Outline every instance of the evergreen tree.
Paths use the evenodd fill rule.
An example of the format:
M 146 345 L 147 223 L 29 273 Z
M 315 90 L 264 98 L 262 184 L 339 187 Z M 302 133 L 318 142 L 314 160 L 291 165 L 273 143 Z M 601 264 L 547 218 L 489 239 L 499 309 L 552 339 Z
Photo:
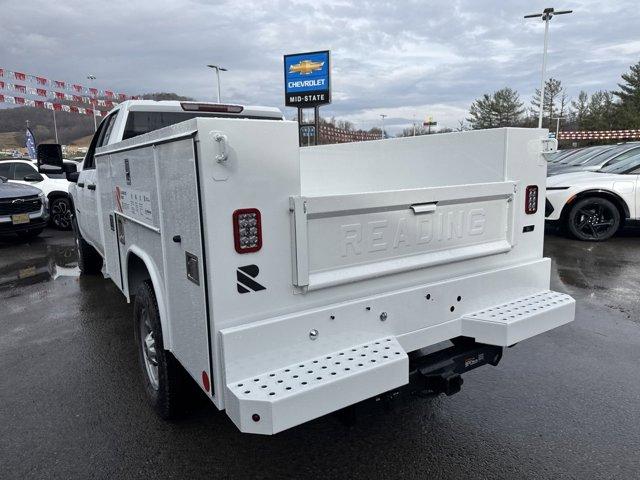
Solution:
M 552 128 L 552 119 L 565 113 L 567 98 L 565 90 L 561 83 L 561 81 L 550 77 L 545 83 L 544 99 L 543 106 L 543 127 Z M 536 89 L 535 93 L 531 101 L 532 110 L 537 116 L 540 108 L 540 90 Z
M 518 93 L 514 90 L 506 87 L 491 94 L 485 94 L 480 98 L 475 100 L 470 107 L 470 117 L 467 119 L 472 129 L 479 129 L 494 128 L 510 126 L 519 126 L 522 120 L 522 116 L 524 112 L 523 105 L 519 98 Z
M 618 86 L 620 90 L 612 93 L 620 100 L 619 123 L 618 127 L 631 129 L 636 128 L 640 128 L 640 61 L 630 67 L 630 72 L 622 74 L 622 79 L 625 83 L 619 83 Z

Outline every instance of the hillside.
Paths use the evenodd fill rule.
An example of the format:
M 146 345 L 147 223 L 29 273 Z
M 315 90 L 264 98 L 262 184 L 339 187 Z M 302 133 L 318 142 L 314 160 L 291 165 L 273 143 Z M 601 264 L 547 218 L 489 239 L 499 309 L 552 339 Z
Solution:
M 24 132 L 27 120 L 32 131 L 38 143 L 54 142 L 55 138 L 53 122 L 53 111 L 31 107 L 15 107 L 13 108 L 0 109 L 0 150 L 20 147 L 24 147 Z M 56 119 L 59 141 L 63 144 L 73 144 L 79 146 L 87 146 L 94 131 L 94 124 L 92 116 L 61 112 L 56 112 Z M 178 95 L 174 93 L 157 92 L 142 95 L 143 99 L 164 100 L 190 100 L 190 98 Z

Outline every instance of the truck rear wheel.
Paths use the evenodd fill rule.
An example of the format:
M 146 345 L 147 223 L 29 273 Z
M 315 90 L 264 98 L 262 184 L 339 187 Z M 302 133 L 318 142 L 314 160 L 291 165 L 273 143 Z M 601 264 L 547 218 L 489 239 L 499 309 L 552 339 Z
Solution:
M 75 219 L 72 222 L 78 256 L 78 265 L 81 273 L 86 275 L 91 274 L 96 274 L 101 271 L 103 260 L 99 253 L 83 239 L 80 233 Z
M 134 331 L 143 378 L 144 387 L 151 404 L 160 417 L 167 420 L 178 417 L 182 402 L 181 395 L 184 391 L 184 374 L 181 367 L 170 352 L 164 349 L 163 339 L 157 302 L 151 281 L 148 280 L 140 284 L 136 292 L 134 304 Z

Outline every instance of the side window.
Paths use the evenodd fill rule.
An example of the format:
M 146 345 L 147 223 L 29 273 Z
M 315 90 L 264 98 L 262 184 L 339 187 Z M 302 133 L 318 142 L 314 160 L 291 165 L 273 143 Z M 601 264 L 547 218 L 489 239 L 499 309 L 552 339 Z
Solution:
M 83 166 L 83 170 L 94 169 L 95 165 L 94 156 L 96 148 L 102 146 L 108 124 L 113 124 L 117 115 L 117 112 L 115 112 L 110 116 L 108 117 L 100 123 L 96 132 L 93 137 L 85 157 L 84 165 Z
M 13 178 L 12 171 L 11 173 L 13 163 L 11 162 L 0 162 L 0 176 L 4 177 L 8 179 L 13 179 Z
M 25 176 L 33 174 L 37 172 L 36 168 L 34 166 L 24 163 L 16 163 L 15 165 L 14 180 L 24 180 Z

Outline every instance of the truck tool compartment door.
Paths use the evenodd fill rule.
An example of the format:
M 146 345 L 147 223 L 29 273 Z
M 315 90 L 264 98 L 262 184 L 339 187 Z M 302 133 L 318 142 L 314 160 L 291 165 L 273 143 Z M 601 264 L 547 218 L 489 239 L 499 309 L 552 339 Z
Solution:
M 208 319 L 205 301 L 205 261 L 202 243 L 200 208 L 194 146 L 191 137 L 178 141 L 159 145 L 155 148 L 158 183 L 160 217 L 165 266 L 165 287 L 168 294 L 168 310 L 171 328 L 172 347 L 174 354 L 200 385 L 204 371 L 211 378 L 209 359 L 209 340 Z
M 296 265 L 294 272 L 296 286 L 311 290 L 447 263 L 465 260 L 509 251 L 513 245 L 514 212 L 512 207 L 516 184 L 506 181 L 462 185 L 337 195 L 291 197 L 291 205 L 294 215 Z

